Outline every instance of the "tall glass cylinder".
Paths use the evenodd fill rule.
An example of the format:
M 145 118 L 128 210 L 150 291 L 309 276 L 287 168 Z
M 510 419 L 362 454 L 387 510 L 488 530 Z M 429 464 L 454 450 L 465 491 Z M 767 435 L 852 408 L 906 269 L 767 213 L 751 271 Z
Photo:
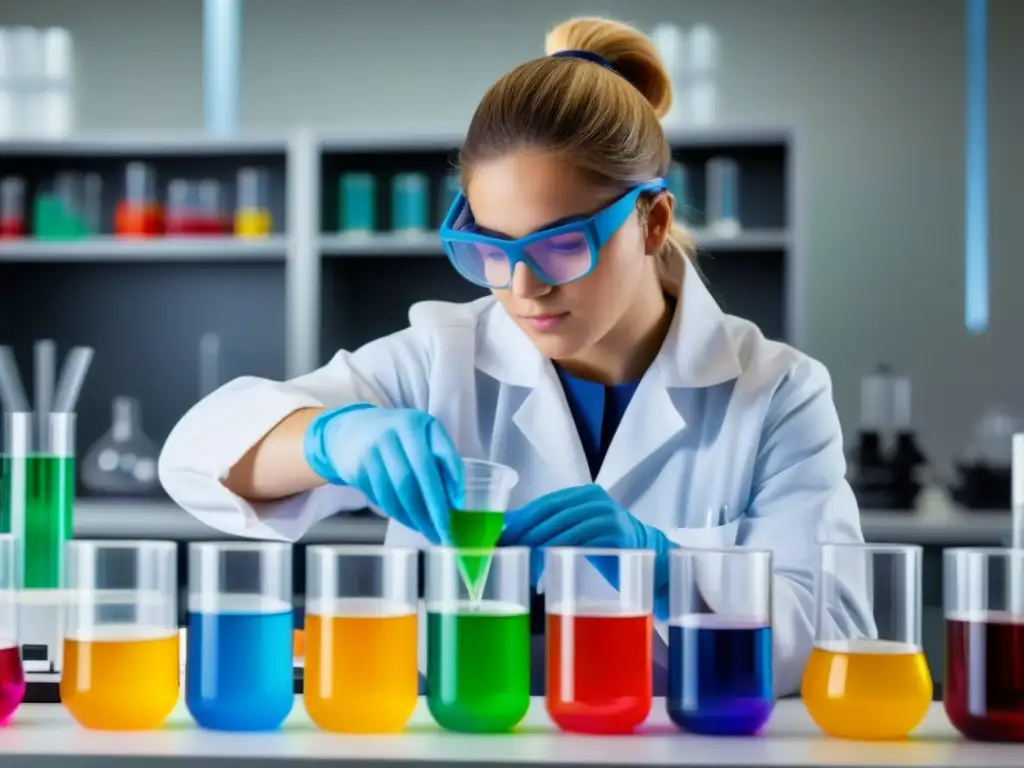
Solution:
M 774 705 L 772 662 L 772 552 L 742 548 L 722 549 L 677 549 L 670 552 L 669 688 L 667 707 L 670 718 L 682 729 L 704 735 L 751 735 L 760 731 L 770 718 Z
M 418 550 L 410 548 L 367 546 L 312 546 L 307 549 L 306 583 L 304 701 L 308 715 L 318 727 L 328 731 L 354 733 L 383 733 L 401 731 L 413 713 L 418 701 L 418 601 L 419 597 Z
M 815 586 L 816 603 L 815 643 L 802 680 L 802 696 L 810 716 L 823 731 L 834 736 L 853 739 L 895 739 L 904 737 L 921 723 L 932 701 L 933 685 L 921 643 L 921 594 L 922 548 L 918 546 L 847 543 L 820 545 L 820 563 Z
M 944 707 L 951 723 L 969 739 L 1024 742 L 1024 567 L 1024 549 L 947 549 L 944 554 L 946 657 L 944 684 Z
M 21 591 L 19 597 L 20 638 L 27 667 L 32 671 L 55 672 L 60 670 L 61 616 L 60 588 L 63 580 L 65 544 L 73 535 L 76 464 L 75 457 L 75 415 L 70 413 L 9 413 L 5 415 L 3 449 L 0 453 L 0 533 L 13 533 L 17 549 L 15 581 Z
M 86 728 L 102 730 L 147 730 L 161 727 L 176 705 L 179 695 L 179 642 L 177 612 L 177 544 L 169 541 L 97 541 L 75 540 L 67 544 L 64 667 L 60 684 L 61 701 L 75 720 Z
M 648 550 L 549 548 L 545 554 L 544 585 L 546 613 L 547 709 L 550 717 L 563 730 L 581 733 L 623 733 L 631 731 L 647 719 L 652 703 L 653 587 L 654 553 Z
M 186 668 L 186 704 L 195 721 L 203 728 L 233 731 L 256 731 L 277 729 L 291 712 L 294 700 L 292 582 L 292 548 L 287 543 L 261 542 L 212 542 L 192 543 L 189 548 L 189 593 Z
M 434 548 L 426 552 L 427 654 L 428 703 L 431 714 L 441 727 L 451 731 L 486 733 L 506 732 L 515 728 L 527 713 L 530 702 L 530 573 L 528 548 L 503 548 L 481 551 Z M 478 599 L 469 594 L 460 566 L 468 558 L 491 558 Z
M 26 683 L 20 653 L 16 595 L 15 568 L 17 549 L 16 541 L 11 534 L 0 535 L 0 725 L 6 723 L 24 699 L 26 688 Z

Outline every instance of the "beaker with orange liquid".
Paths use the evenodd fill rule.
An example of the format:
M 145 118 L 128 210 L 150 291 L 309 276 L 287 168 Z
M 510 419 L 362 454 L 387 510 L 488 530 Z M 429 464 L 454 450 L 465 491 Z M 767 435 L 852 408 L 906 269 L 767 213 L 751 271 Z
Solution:
M 418 701 L 418 551 L 409 547 L 351 546 L 310 546 L 307 550 L 305 628 L 304 704 L 311 721 L 324 730 L 348 733 L 385 733 L 403 730 Z
M 922 722 L 932 702 L 933 684 L 921 644 L 921 594 L 922 548 L 918 546 L 845 543 L 820 545 L 820 567 L 816 579 L 815 643 L 803 675 L 802 696 L 811 719 L 826 733 L 836 737 L 861 740 L 891 740 L 904 738 Z M 846 606 L 849 618 L 839 623 L 829 608 L 840 605 Z
M 176 706 L 179 696 L 179 643 L 177 601 L 177 544 L 169 541 L 98 541 L 76 540 L 67 543 L 65 567 L 66 609 L 63 650 L 64 667 L 60 684 L 61 701 L 79 725 L 96 730 L 144 730 L 160 728 Z

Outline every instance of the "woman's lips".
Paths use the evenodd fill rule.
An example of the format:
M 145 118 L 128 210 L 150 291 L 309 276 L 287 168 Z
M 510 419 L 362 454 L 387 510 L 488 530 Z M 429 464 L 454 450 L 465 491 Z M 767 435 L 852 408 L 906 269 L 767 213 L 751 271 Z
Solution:
M 563 320 L 569 316 L 568 312 L 556 314 L 543 314 L 539 315 L 525 316 L 524 319 L 535 331 L 544 332 L 550 331 L 557 327 Z

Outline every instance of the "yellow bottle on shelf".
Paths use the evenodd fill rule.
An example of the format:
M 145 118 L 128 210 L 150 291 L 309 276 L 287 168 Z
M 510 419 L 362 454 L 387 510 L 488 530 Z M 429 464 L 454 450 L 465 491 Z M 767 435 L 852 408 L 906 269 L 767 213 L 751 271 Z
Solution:
M 260 238 L 269 236 L 272 230 L 272 215 L 267 209 L 238 209 L 235 216 L 235 236 L 243 238 Z
M 269 236 L 273 228 L 272 216 L 270 212 L 268 182 L 266 170 L 260 168 L 248 167 L 239 170 L 237 178 L 237 201 L 234 227 L 236 236 L 242 238 L 261 238 Z

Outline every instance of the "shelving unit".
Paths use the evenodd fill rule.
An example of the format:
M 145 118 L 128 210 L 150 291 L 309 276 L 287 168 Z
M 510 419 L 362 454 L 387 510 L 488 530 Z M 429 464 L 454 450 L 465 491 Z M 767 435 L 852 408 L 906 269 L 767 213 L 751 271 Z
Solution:
M 13 344 L 23 373 L 31 373 L 31 342 L 38 338 L 55 338 L 63 351 L 75 343 L 95 346 L 98 352 L 79 405 L 78 446 L 80 455 L 109 428 L 111 398 L 130 394 L 141 401 L 144 431 L 159 443 L 198 397 L 198 343 L 204 333 L 218 333 L 222 347 L 221 379 L 247 374 L 279 379 L 296 376 L 322 365 L 340 348 L 351 348 L 406 326 L 409 305 L 423 299 L 468 301 L 485 293 L 462 280 L 447 263 L 435 231 L 447 209 L 449 190 L 441 183 L 453 168 L 460 137 L 449 135 L 324 135 L 303 131 L 288 137 L 245 137 L 223 141 L 201 136 L 93 136 L 53 142 L 0 142 L 0 176 L 24 176 L 31 196 L 45 179 L 64 169 L 98 173 L 103 179 L 103 220 L 109 233 L 115 199 L 122 193 L 124 163 L 140 159 L 155 168 L 162 198 L 169 178 L 214 178 L 229 190 L 239 167 L 267 167 L 275 232 L 263 240 L 243 240 L 230 237 L 184 237 L 125 240 L 106 235 L 79 240 L 0 240 L 0 344 Z M 757 321 L 768 336 L 803 342 L 803 268 L 798 210 L 798 145 L 791 130 L 714 129 L 671 135 L 674 157 L 686 166 L 693 194 L 683 212 L 700 248 L 699 266 L 725 310 Z M 714 233 L 703 221 L 703 165 L 718 154 L 735 158 L 740 170 L 740 214 L 744 229 L 733 238 Z M 350 172 L 370 173 L 376 180 L 377 227 L 368 235 L 339 232 L 340 176 Z M 391 232 L 391 178 L 407 172 L 424 174 L 430 181 L 427 229 L 405 233 Z M 159 505 L 167 503 L 157 499 L 138 502 Z

